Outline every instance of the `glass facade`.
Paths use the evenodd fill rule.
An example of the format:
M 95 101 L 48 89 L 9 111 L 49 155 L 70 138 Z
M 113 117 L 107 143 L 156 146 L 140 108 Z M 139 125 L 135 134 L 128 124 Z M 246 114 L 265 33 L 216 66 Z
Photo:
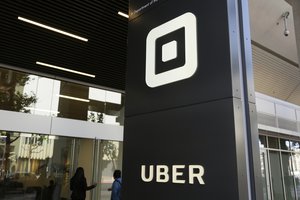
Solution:
M 99 123 L 118 125 L 123 125 L 124 101 L 124 95 L 120 93 L 92 87 L 85 86 L 64 81 L 57 80 L 25 73 L 15 71 L 10 69 L 0 68 L 0 109 L 3 110 L 28 113 L 36 115 L 50 116 L 88 121 Z
M 261 160 L 262 178 L 264 197 L 265 200 L 300 200 L 300 184 L 299 186 L 300 173 L 299 168 L 300 164 L 300 160 L 299 141 L 281 138 L 260 135 Z
M 70 180 L 77 167 L 83 167 L 88 185 L 97 183 L 97 187 L 87 193 L 86 199 L 103 200 L 109 200 L 111 192 L 107 189 L 111 187 L 113 180 L 113 172 L 117 169 L 122 169 L 122 142 L 109 140 L 109 134 L 105 136 L 106 140 L 99 139 L 103 133 L 99 131 L 99 137 L 93 139 L 89 138 L 87 131 L 83 132 L 79 135 L 75 133 L 69 133 L 60 132 L 58 136 L 54 133 L 30 133 L 26 131 L 10 131 L 2 130 L 0 125 L 0 199 L 6 200 L 17 199 L 51 200 L 70 199 Z M 122 126 L 124 122 L 124 94 L 107 90 L 35 75 L 0 67 L 0 110 L 25 113 L 42 117 L 73 119 L 84 121 L 108 125 L 103 129 L 98 129 L 96 125 L 94 131 L 111 130 L 109 127 Z
M 108 190 L 111 185 L 113 180 L 112 176 L 114 169 L 121 169 L 122 165 L 122 143 L 113 141 L 96 140 L 81 138 L 62 137 L 27 133 L 11 132 L 1 131 L 0 152 L 0 199 L 8 200 L 13 199 L 33 199 L 37 200 L 70 199 L 70 179 L 79 166 L 84 168 L 88 185 L 94 183 L 98 183 L 96 188 L 87 193 L 87 199 L 90 199 L 93 195 L 93 199 L 110 200 L 110 194 Z

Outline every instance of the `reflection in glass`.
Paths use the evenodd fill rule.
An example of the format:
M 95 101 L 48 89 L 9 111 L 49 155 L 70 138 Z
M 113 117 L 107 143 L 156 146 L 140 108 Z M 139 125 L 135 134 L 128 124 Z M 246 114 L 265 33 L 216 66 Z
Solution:
M 100 89 L 89 87 L 89 99 L 97 101 L 107 102 L 117 104 L 121 104 L 121 94 L 116 92 L 108 91 L 101 89 Z
M 286 139 L 280 139 L 280 148 L 284 150 L 289 150 L 290 148 L 290 141 Z
M 259 144 L 260 148 L 267 148 L 267 143 L 266 136 L 264 136 L 260 135 L 259 138 Z
M 279 149 L 279 147 L 278 138 L 270 137 L 268 137 L 268 142 L 269 148 L 278 149 Z
M 262 178 L 263 190 L 263 196 L 264 200 L 269 200 L 270 198 L 269 186 L 268 173 L 266 151 L 261 151 L 260 155 L 261 167 Z
M 30 76 L 26 74 L 22 73 L 19 73 L 12 70 L 4 69 L 0 68 L 0 109 L 21 112 L 30 112 L 30 110 L 24 108 L 29 106 L 32 104 L 36 103 L 37 99 L 36 94 L 32 92 L 33 93 L 28 93 L 24 92 L 24 88 L 30 81 Z
M 118 169 L 122 169 L 122 144 L 121 142 L 107 141 L 101 141 L 100 150 L 101 148 L 101 158 L 100 163 L 101 161 L 100 169 L 99 169 L 101 173 L 101 188 L 100 195 L 99 195 L 101 200 L 110 200 L 111 192 L 107 190 L 112 187 L 111 186 L 113 181 L 113 177 L 112 177 L 114 170 Z
M 100 89 L 85 86 L 68 82 L 56 80 L 39 76 L 19 72 L 2 68 L 0 68 L 0 109 L 5 110 L 30 113 L 36 115 L 41 115 L 74 119 L 114 125 L 123 125 L 124 119 L 124 97 L 121 93 Z
M 292 155 L 293 171 L 294 171 L 293 174 L 295 178 L 296 190 L 296 194 L 297 192 L 298 199 L 300 199 L 300 154 L 296 153 L 293 153 Z
M 123 109 L 124 100 L 121 94 L 122 93 L 120 93 L 98 89 L 90 87 L 89 90 L 89 99 L 91 99 L 91 101 L 89 107 L 88 116 L 88 120 L 93 122 L 109 124 L 111 124 L 118 125 L 123 124 L 124 107 Z
M 59 92 L 60 86 L 60 81 L 52 80 L 54 79 L 45 78 L 33 75 L 29 75 L 30 81 L 25 85 L 24 89 L 24 93 L 32 93 L 36 94 L 37 98 L 37 102 L 36 102 L 29 107 L 25 108 L 29 110 L 31 114 L 39 115 L 52 116 L 57 116 L 59 113 L 58 108 L 58 104 L 59 98 L 56 96 L 51 95 Z
M 74 173 L 76 168 L 80 166 L 84 168 L 88 184 L 91 184 L 95 182 L 99 183 L 97 187 L 93 192 L 98 192 L 97 195 L 93 195 L 93 199 L 110 200 L 110 192 L 108 190 L 111 186 L 113 180 L 112 176 L 115 169 L 122 169 L 122 143 L 113 141 L 99 141 L 90 139 L 80 138 L 58 137 L 59 136 L 0 131 L 0 199 L 9 200 L 17 198 L 43 200 L 56 199 L 70 199 L 69 182 Z M 91 192 L 87 192 L 87 199 L 90 199 Z M 100 143 L 99 148 L 95 148 L 95 143 Z
M 287 152 L 281 152 L 282 158 L 282 168 L 284 177 L 284 181 L 286 196 L 286 200 L 295 200 L 296 198 L 295 194 L 294 179 L 292 169 L 292 165 L 291 154 Z
M 290 142 L 291 148 L 291 150 L 295 152 L 299 152 L 300 150 L 300 142 L 296 141 L 292 141 Z
M 260 136 L 261 158 L 261 163 L 263 183 L 264 199 L 271 199 L 269 194 L 272 194 L 273 199 L 282 199 L 293 200 L 295 199 L 300 200 L 300 155 L 299 151 L 300 147 L 300 142 L 291 140 L 266 136 Z M 276 151 L 271 150 L 265 147 L 263 144 L 266 139 L 267 139 L 273 148 L 277 147 L 277 141 L 280 141 L 280 150 Z M 269 152 L 270 158 L 269 157 L 270 163 L 266 158 L 267 152 Z M 272 184 L 268 184 L 270 179 Z M 271 173 L 268 172 L 269 167 Z
M 274 200 L 284 200 L 283 183 L 282 175 L 281 170 L 280 157 L 279 152 L 273 151 L 269 151 L 270 159 L 271 177 L 273 189 L 273 194 Z
M 50 196 L 54 199 L 60 199 L 63 195 L 65 186 L 69 186 L 69 174 L 71 163 L 72 138 L 58 137 L 54 136 L 34 134 L 9 132 L 1 131 L 0 154 L 1 158 L 0 190 L 0 197 L 10 199 L 18 197 L 26 197 L 32 199 L 37 199 L 41 200 L 46 199 Z M 66 196 L 69 196 L 69 188 L 66 192 Z

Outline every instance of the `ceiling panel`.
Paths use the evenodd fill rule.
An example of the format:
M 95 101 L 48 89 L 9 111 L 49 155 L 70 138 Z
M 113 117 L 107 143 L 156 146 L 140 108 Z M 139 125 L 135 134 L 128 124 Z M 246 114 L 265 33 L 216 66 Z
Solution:
M 287 100 L 287 101 L 297 105 L 300 105 L 300 81 L 299 83 L 293 92 Z
M 121 16 L 117 15 L 118 11 L 128 12 L 128 0 L 114 0 L 92 1 L 73 0 L 55 1 L 37 0 L 33 1 L 17 0 L 12 1 L 4 0 L 0 2 L 0 63 L 41 72 L 103 86 L 120 90 L 124 90 L 125 84 L 126 55 L 127 47 L 127 19 Z M 262 48 L 258 45 L 253 45 L 253 60 L 255 84 L 256 91 L 284 100 L 300 105 L 300 73 L 298 68 L 284 56 L 278 56 L 275 50 L 269 51 L 270 48 Z M 80 35 L 89 39 L 89 42 L 84 42 L 28 24 L 18 20 L 18 15 L 33 20 Z M 95 74 L 96 78 L 85 77 L 80 75 L 76 75 L 42 67 L 35 64 L 36 61 L 39 61 L 72 69 Z M 284 51 L 286 39 L 283 35 L 281 26 L 280 31 L 280 38 L 275 43 Z M 253 3 L 257 2 L 258 9 L 262 8 L 258 6 L 268 0 L 256 1 L 250 1 L 253 9 Z M 261 25 L 252 23 L 252 28 L 260 29 Z M 252 18 L 255 17 L 255 13 L 251 12 Z M 257 10 L 254 12 L 262 12 Z M 263 15 L 266 17 L 270 15 Z
M 41 72 L 99 85 L 124 91 L 125 83 L 126 55 L 127 49 L 127 19 L 117 14 L 119 10 L 127 14 L 128 10 L 128 0 L 83 1 L 79 0 L 49 1 L 42 0 L 28 1 L 23 0 L 7 1 L 0 1 L 0 63 L 17 67 Z M 18 16 L 26 18 L 87 38 L 89 42 L 85 42 L 44 29 L 18 20 Z M 43 62 L 84 72 L 96 75 L 96 78 L 86 77 L 43 67 L 36 65 L 36 61 Z
M 300 81 L 300 73 L 299 68 L 292 64 L 280 58 L 265 50 L 254 45 L 252 45 L 253 60 L 254 76 L 255 89 L 256 91 L 276 98 L 294 103 L 300 105 L 300 97 L 299 99 L 300 91 L 299 85 Z
M 251 34 L 252 40 L 268 49 L 289 60 L 293 62 L 298 64 L 298 54 L 297 50 L 294 23 L 294 18 L 293 9 L 291 5 L 284 0 L 250 0 L 249 3 Z M 285 28 L 284 21 L 282 15 L 287 12 L 289 13 L 287 20 L 287 28 L 290 32 L 289 36 L 285 36 L 284 33 Z

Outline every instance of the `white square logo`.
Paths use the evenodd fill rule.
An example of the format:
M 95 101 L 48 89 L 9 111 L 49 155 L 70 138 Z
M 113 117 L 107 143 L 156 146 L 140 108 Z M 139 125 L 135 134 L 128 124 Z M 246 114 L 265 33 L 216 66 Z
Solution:
M 146 83 L 149 87 L 153 88 L 174 82 L 189 78 L 196 72 L 198 66 L 197 45 L 197 28 L 196 17 L 193 13 L 188 12 L 165 23 L 153 29 L 148 33 L 146 41 L 146 76 L 145 74 Z M 156 73 L 156 59 L 160 59 L 164 64 L 168 64 L 169 61 L 174 61 L 179 56 L 177 52 L 179 47 L 176 40 L 173 40 L 162 45 L 161 50 L 161 54 L 159 58 L 156 54 L 157 49 L 156 44 L 157 39 L 176 31 L 184 27 L 184 50 L 185 62 L 178 65 L 180 66 L 171 66 L 173 69 L 164 72 Z M 174 62 L 171 64 L 174 65 Z
M 177 43 L 174 39 L 173 41 L 163 45 L 162 48 L 162 60 L 163 62 L 167 62 L 168 61 L 176 58 L 177 56 Z

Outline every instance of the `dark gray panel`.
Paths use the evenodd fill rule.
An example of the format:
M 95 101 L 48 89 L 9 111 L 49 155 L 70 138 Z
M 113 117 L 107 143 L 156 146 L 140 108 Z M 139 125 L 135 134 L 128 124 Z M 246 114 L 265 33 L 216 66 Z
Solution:
M 219 1 L 218 5 L 210 1 L 198 1 L 194 0 L 187 2 L 179 1 L 167 1 L 154 9 L 149 10 L 138 17 L 131 20 L 129 26 L 129 50 L 126 89 L 127 94 L 126 109 L 124 161 L 124 199 L 137 199 L 141 196 L 145 199 L 193 199 L 197 198 L 212 199 L 260 199 L 259 182 L 259 170 L 257 138 L 255 130 L 257 123 L 253 116 L 253 106 L 247 103 L 253 101 L 252 72 L 248 46 L 248 32 L 244 8 L 245 4 L 240 1 Z M 205 185 L 196 185 L 151 182 L 147 183 L 143 182 L 140 176 L 142 164 L 147 165 L 180 165 L 199 164 L 205 168 Z M 182 67 L 184 62 L 189 62 L 192 57 L 187 58 L 191 53 L 186 53 L 178 50 L 178 46 L 185 46 L 194 38 L 187 24 L 184 34 L 180 33 L 181 27 L 172 21 L 187 15 L 194 17 L 188 19 L 192 23 L 196 17 L 197 51 L 197 69 L 195 73 L 187 78 L 174 81 L 178 74 L 168 72 Z M 171 59 L 164 59 L 164 48 L 168 45 L 175 45 L 169 49 Z M 189 38 L 183 42 L 179 38 L 189 34 Z M 175 46 L 179 55 L 174 56 Z M 151 76 L 147 76 L 150 70 Z
M 168 1 L 140 16 L 129 23 L 129 50 L 126 91 L 127 95 L 126 114 L 128 116 L 180 106 L 215 100 L 223 98 L 232 97 L 232 87 L 231 70 L 228 25 L 227 1 L 223 0 L 218 2 L 218 6 L 215 6 L 215 2 L 211 1 L 201 1 L 193 0 L 188 2 L 182 1 L 177 1 L 175 6 L 173 1 Z M 187 12 L 191 12 L 197 17 L 198 49 L 198 67 L 196 73 L 190 78 L 173 83 L 157 87 L 153 89 L 147 86 L 145 80 L 145 64 L 146 38 L 150 30 Z M 178 67 L 173 62 L 174 68 Z
M 122 199 L 137 199 L 150 200 L 169 199 L 182 199 L 186 200 L 197 199 L 201 199 L 218 200 L 223 199 L 238 200 L 237 162 L 236 153 L 234 115 L 232 98 L 219 101 L 181 108 L 126 118 L 124 145 L 123 178 L 123 190 Z M 141 181 L 140 174 L 140 168 L 142 164 L 148 165 L 152 164 L 154 165 L 161 164 L 170 166 L 173 165 L 181 165 L 197 164 L 202 165 L 205 169 L 205 173 L 203 177 L 206 185 L 175 184 L 169 183 L 146 183 Z M 185 180 L 187 171 L 183 171 Z

